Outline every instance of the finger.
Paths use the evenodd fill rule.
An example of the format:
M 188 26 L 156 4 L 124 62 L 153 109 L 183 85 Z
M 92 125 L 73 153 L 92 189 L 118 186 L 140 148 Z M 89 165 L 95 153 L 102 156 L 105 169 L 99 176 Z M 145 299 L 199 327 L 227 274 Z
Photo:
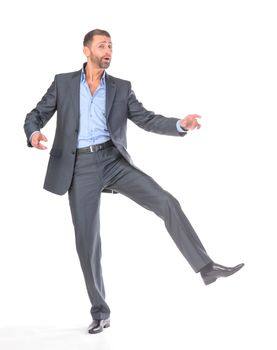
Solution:
M 45 135 L 41 134 L 40 135 L 40 140 L 43 141 L 47 142 L 48 141 Z
M 193 129 L 197 128 L 198 129 L 200 124 L 198 123 L 196 119 L 194 121 L 193 119 L 192 125 Z
M 198 130 L 201 126 L 201 123 L 200 125 L 196 119 L 194 120 L 195 124 L 195 126 Z
M 43 150 L 47 149 L 47 147 L 40 143 L 38 143 L 37 148 Z
M 41 143 L 39 142 L 42 141 L 46 142 L 48 141 L 45 135 L 44 135 L 40 133 L 41 134 L 35 135 L 33 136 L 38 136 L 35 139 L 36 143 L 35 146 L 37 149 L 44 150 L 48 148 Z
M 194 119 L 197 118 L 203 118 L 199 115 L 196 114 L 192 115 Z
M 42 149 L 43 150 L 48 148 L 39 142 L 40 140 L 40 136 L 38 135 L 37 137 L 33 137 L 32 144 L 32 146 L 38 149 Z

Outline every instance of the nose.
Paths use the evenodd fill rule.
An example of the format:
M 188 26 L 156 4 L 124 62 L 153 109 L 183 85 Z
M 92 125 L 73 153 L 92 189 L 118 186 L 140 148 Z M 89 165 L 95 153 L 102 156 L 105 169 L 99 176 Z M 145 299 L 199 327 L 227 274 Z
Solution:
M 105 54 L 105 56 L 111 57 L 112 55 L 112 49 L 108 47 L 106 47 Z

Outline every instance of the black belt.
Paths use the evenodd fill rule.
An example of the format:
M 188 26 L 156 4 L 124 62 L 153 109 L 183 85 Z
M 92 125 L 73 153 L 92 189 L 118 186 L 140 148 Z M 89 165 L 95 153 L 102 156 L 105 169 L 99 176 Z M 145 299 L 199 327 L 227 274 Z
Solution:
M 104 143 L 93 145 L 90 146 L 77 149 L 77 154 L 82 153 L 90 153 L 99 151 L 107 148 L 110 147 L 114 146 L 112 140 L 110 140 Z

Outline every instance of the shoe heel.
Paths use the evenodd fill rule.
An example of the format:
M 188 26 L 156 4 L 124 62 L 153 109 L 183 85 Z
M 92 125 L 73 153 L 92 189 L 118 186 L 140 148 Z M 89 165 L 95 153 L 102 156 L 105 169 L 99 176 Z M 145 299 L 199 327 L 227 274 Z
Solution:
M 217 278 L 213 277 L 206 277 L 204 280 L 205 285 L 208 285 L 216 281 Z

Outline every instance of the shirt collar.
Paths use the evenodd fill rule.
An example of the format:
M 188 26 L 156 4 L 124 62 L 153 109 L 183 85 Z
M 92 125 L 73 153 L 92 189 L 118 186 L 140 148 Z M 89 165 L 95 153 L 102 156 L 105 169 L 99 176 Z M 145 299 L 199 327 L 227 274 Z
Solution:
M 85 62 L 82 67 L 81 76 L 81 81 L 84 82 L 86 81 L 85 72 L 85 68 L 87 63 Z M 103 72 L 101 80 L 100 85 L 105 85 L 105 81 L 106 73 L 104 69 L 104 72 Z

